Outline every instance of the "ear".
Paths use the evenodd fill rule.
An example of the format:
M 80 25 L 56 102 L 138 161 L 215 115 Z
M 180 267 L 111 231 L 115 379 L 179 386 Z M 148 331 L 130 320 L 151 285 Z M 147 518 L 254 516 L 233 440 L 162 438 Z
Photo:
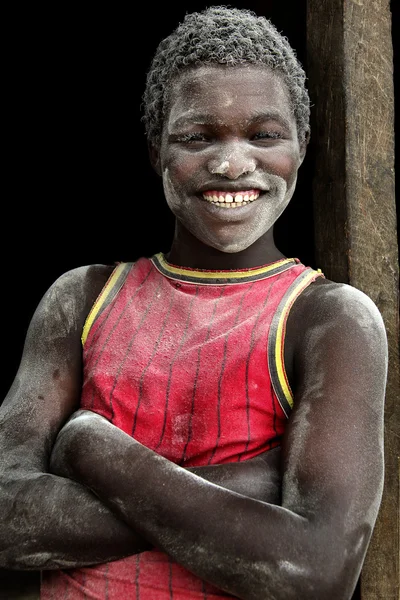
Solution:
M 149 142 L 148 145 L 148 149 L 150 161 L 151 164 L 156 173 L 160 176 L 162 176 L 161 164 L 159 147 L 154 145 L 153 144 Z
M 310 131 L 308 131 L 305 136 L 305 137 L 304 141 L 300 143 L 300 155 L 301 163 L 302 163 L 305 157 L 308 144 L 310 140 Z

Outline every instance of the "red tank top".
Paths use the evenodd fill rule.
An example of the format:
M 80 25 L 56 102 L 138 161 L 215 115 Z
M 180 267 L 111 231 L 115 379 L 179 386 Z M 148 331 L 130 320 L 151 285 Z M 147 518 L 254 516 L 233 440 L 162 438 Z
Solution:
M 224 463 L 247 460 L 279 444 L 293 403 L 293 395 L 286 376 L 283 359 L 285 326 L 289 310 L 297 296 L 322 273 L 306 267 L 296 259 L 285 259 L 260 267 L 235 271 L 209 271 L 178 267 L 168 263 L 161 253 L 149 259 L 143 257 L 134 263 L 123 263 L 117 266 L 95 303 L 86 321 L 82 336 L 84 372 L 81 407 L 99 413 L 128 434 L 169 460 L 184 467 Z M 133 598 L 144 600 L 168 600 L 211 599 L 231 596 L 202 581 L 161 552 L 155 550 L 90 568 L 44 572 L 41 595 L 42 600 L 51 599 L 57 589 L 69 590 L 68 600 L 88 598 L 107 600 Z

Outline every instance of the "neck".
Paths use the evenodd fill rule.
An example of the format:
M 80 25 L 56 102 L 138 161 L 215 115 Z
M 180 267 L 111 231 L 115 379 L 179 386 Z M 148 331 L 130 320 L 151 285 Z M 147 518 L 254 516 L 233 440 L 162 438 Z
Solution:
M 211 270 L 237 270 L 265 265 L 286 258 L 275 246 L 272 228 L 253 244 L 244 250 L 236 253 L 226 253 L 215 249 L 206 245 L 196 238 L 186 229 L 182 227 L 176 227 L 173 241 L 170 252 L 166 256 L 168 262 L 178 266 Z

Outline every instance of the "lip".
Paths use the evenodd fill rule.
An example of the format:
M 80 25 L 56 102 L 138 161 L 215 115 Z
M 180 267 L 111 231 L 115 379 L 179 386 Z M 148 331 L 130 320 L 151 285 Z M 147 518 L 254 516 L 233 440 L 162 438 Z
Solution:
M 248 190 L 258 191 L 260 195 L 269 191 L 269 188 L 260 185 L 260 183 L 254 182 L 249 181 L 249 182 L 242 181 L 235 184 L 231 182 L 217 182 L 213 181 L 201 187 L 198 193 L 201 195 L 206 192 L 213 191 L 232 193 L 236 193 Z
M 248 213 L 250 214 L 254 211 L 256 206 L 259 205 L 260 200 L 265 199 L 266 193 L 260 193 L 259 197 L 253 201 L 244 203 L 243 205 L 236 204 L 235 207 L 224 207 L 217 203 L 213 203 L 206 200 L 201 196 L 197 196 L 198 201 L 199 201 L 203 211 L 219 221 L 225 221 L 230 222 L 241 221 Z

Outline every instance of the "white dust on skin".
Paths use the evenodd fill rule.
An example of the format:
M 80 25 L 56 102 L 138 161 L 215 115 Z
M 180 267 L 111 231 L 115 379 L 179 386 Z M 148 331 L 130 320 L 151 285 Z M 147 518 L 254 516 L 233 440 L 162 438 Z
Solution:
M 24 415 L 25 438 L 30 428 L 26 425 L 42 411 L 48 410 L 54 420 L 56 412 L 57 402 L 47 406 L 45 398 L 49 396 L 64 395 L 63 378 L 68 369 L 68 365 L 71 359 L 70 354 L 71 343 L 67 341 L 74 336 L 79 339 L 80 333 L 77 329 L 78 325 L 77 310 L 78 299 L 81 295 L 80 274 L 83 269 L 67 273 L 58 278 L 51 286 L 45 294 L 38 305 L 30 323 L 26 337 L 21 363 L 13 383 L 2 405 L 0 412 L 0 418 L 3 423 L 5 418 L 17 418 L 17 415 Z M 42 412 L 42 418 L 47 418 Z
M 312 574 L 310 569 L 287 560 L 278 561 L 278 568 L 284 573 L 288 575 L 308 577 Z
M 231 167 L 231 162 L 236 163 L 240 158 L 240 153 L 238 151 L 229 153 L 223 161 L 219 163 L 214 166 L 210 163 L 209 169 L 210 173 L 224 175 L 228 173 Z M 236 172 L 236 178 L 237 178 L 244 174 L 249 174 L 253 173 L 256 169 L 256 163 L 253 159 L 251 162 L 247 161 L 243 165 L 241 169 Z
M 210 172 L 214 174 L 224 174 L 229 170 L 230 164 L 228 160 L 224 160 L 222 163 L 214 168 L 210 168 Z
M 282 177 L 270 174 L 263 174 L 263 180 L 259 188 L 268 191 L 262 195 L 249 206 L 229 209 L 214 207 L 214 214 L 205 210 L 200 211 L 199 203 L 207 203 L 207 201 L 186 196 L 184 190 L 180 192 L 176 189 L 169 174 L 168 168 L 164 169 L 163 177 L 164 192 L 169 206 L 176 218 L 198 239 L 207 245 L 221 251 L 228 253 L 235 253 L 244 250 L 253 244 L 273 226 L 288 204 L 294 192 L 296 181 L 295 179 L 289 189 L 287 183 Z M 244 211 L 241 218 L 240 211 Z M 204 208 L 209 208 L 206 204 Z M 247 212 L 251 210 L 251 215 Z
M 296 129 L 287 88 L 280 76 L 266 68 L 253 65 L 228 70 L 214 65 L 187 71 L 176 80 L 171 88 L 170 111 L 164 126 L 163 138 L 174 132 L 174 125 L 182 118 L 200 125 L 203 113 L 212 110 L 214 125 L 234 133 L 239 131 L 238 139 L 223 144 L 224 150 L 218 155 L 210 154 L 207 164 L 201 165 L 209 172 L 227 177 L 227 193 L 231 188 L 234 180 L 238 186 L 238 180 L 243 173 L 250 173 L 251 188 L 261 190 L 260 197 L 248 206 L 226 208 L 210 205 L 197 194 L 193 179 L 187 179 L 183 185 L 175 180 L 175 174 L 165 165 L 162 170 L 164 192 L 171 211 L 182 225 L 203 243 L 222 252 L 235 253 L 245 250 L 269 230 L 285 209 L 293 194 L 296 182 L 297 167 L 301 164 Z M 257 171 L 256 156 L 242 140 L 241 132 L 248 131 L 255 113 L 264 110 L 266 105 L 282 115 L 283 119 L 290 122 L 292 142 L 284 145 L 283 160 L 276 154 L 278 165 L 271 163 L 270 174 L 266 164 Z M 277 175 L 279 164 L 287 171 L 288 167 L 287 159 L 290 159 L 290 173 L 285 178 Z M 199 188 L 204 188 L 200 181 Z
M 7 518 L 0 521 L 0 537 L 4 543 L 0 559 L 0 567 L 3 561 L 18 564 L 18 568 L 40 568 L 50 564 L 57 564 L 56 558 L 51 563 L 50 556 L 37 547 L 49 539 L 46 529 L 56 522 L 55 511 L 57 506 L 64 523 L 68 522 L 71 515 L 71 529 L 74 525 L 75 515 L 67 509 L 66 497 L 71 498 L 68 490 L 76 485 L 61 479 L 55 480 L 45 471 L 49 444 L 56 434 L 63 414 L 62 404 L 69 391 L 69 385 L 67 379 L 72 347 L 79 348 L 79 332 L 77 328 L 77 303 L 82 294 L 80 270 L 62 276 L 53 283 L 40 302 L 29 325 L 20 366 L 13 383 L 0 409 L 0 449 L 3 459 L 0 469 L 0 478 L 2 490 L 0 501 Z M 81 509 L 86 504 L 93 503 L 91 498 L 86 492 L 79 497 Z M 75 346 L 69 341 L 74 335 L 78 342 Z
M 379 479 L 381 456 L 379 449 L 382 444 L 379 422 L 376 418 L 367 418 L 369 411 L 366 405 L 370 403 L 374 411 L 379 393 L 371 393 L 371 401 L 368 393 L 361 391 L 361 398 L 357 398 L 357 391 L 352 391 L 347 382 L 352 379 L 351 372 L 364 370 L 364 381 L 371 377 L 371 371 L 377 368 L 376 378 L 382 380 L 382 374 L 378 372 L 382 367 L 372 365 L 366 352 L 364 361 L 362 339 L 366 330 L 365 347 L 372 345 L 378 354 L 382 348 L 382 319 L 370 298 L 350 285 L 331 283 L 323 285 L 323 302 L 314 303 L 313 326 L 309 327 L 304 341 L 307 346 L 307 353 L 315 358 L 311 376 L 306 382 L 307 394 L 291 417 L 296 433 L 291 442 L 284 484 L 284 507 L 302 514 L 317 514 L 322 500 L 315 491 L 313 505 L 308 500 L 305 506 L 302 501 L 301 486 L 298 476 L 298 465 L 302 463 L 311 466 L 310 448 L 307 440 L 312 429 L 324 431 L 324 443 L 321 447 L 316 441 L 313 446 L 320 447 L 320 463 L 325 460 L 326 448 L 334 447 L 336 420 L 326 423 L 324 419 L 330 419 L 329 412 L 320 420 L 314 409 L 318 402 L 328 393 L 330 388 L 329 379 L 344 379 L 347 393 L 355 395 L 340 423 L 341 439 L 335 452 L 336 476 L 327 469 L 325 475 L 315 462 L 315 470 L 320 482 L 321 491 L 331 489 L 333 476 L 340 482 L 351 482 L 353 501 L 346 510 L 340 500 L 337 506 L 342 513 L 337 526 L 347 532 L 347 545 L 340 550 L 342 554 L 351 553 L 353 564 L 357 564 L 356 557 L 364 552 L 366 541 L 372 530 L 381 498 L 382 484 Z M 354 332 L 353 336 L 347 336 L 345 351 L 334 351 L 342 347 L 343 329 Z M 354 478 L 354 463 L 350 457 L 358 452 L 358 478 Z M 366 440 L 377 449 L 374 453 L 357 450 L 363 448 Z M 321 339 L 330 340 L 325 352 L 321 352 Z M 360 404 L 362 405 L 363 419 L 359 419 Z M 334 494 L 331 499 L 332 509 L 336 501 Z M 348 365 L 349 372 L 343 371 L 344 365 Z

